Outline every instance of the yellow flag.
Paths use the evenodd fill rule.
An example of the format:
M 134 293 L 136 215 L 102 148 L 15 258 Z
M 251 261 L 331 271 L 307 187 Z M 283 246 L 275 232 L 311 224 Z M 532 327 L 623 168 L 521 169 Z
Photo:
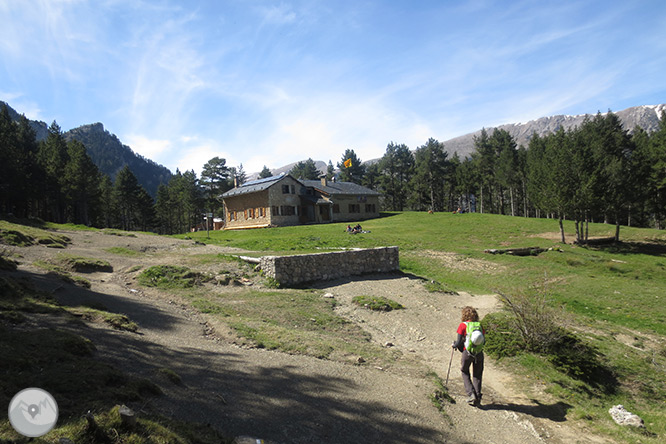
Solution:
M 348 159 L 344 161 L 344 165 L 347 169 L 348 168 L 352 166 L 352 162 L 351 158 Z

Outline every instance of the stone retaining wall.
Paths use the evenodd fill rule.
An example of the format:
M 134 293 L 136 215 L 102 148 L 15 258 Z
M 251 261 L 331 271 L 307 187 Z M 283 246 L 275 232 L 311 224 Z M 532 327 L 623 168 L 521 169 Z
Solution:
M 395 271 L 399 269 L 399 255 L 397 246 L 366 249 L 350 250 L 335 252 L 288 256 L 268 256 L 262 257 L 260 263 L 262 271 L 265 275 L 274 279 L 282 285 L 288 286 L 308 282 L 323 280 L 329 280 L 348 276 L 369 273 L 378 273 Z

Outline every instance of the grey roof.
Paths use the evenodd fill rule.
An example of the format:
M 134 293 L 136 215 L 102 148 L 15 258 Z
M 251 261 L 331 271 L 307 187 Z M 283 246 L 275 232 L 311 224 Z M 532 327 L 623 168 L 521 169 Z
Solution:
M 380 195 L 381 193 L 351 182 L 336 182 L 328 181 L 325 187 L 320 180 L 301 180 L 302 183 L 308 187 L 316 188 L 330 195 L 340 194 L 349 195 Z
M 239 187 L 231 189 L 223 194 L 222 197 L 231 197 L 265 190 L 280 180 L 287 176 L 285 175 L 280 175 L 278 176 L 273 176 L 266 178 L 258 179 L 253 181 L 247 182 Z
M 326 186 L 322 185 L 321 180 L 298 180 L 289 175 L 284 175 L 274 176 L 247 182 L 239 187 L 229 190 L 222 195 L 223 198 L 232 197 L 262 191 L 267 189 L 284 178 L 289 177 L 296 181 L 301 183 L 307 187 L 315 188 L 330 195 L 380 195 L 381 193 L 351 182 L 336 182 L 328 181 Z

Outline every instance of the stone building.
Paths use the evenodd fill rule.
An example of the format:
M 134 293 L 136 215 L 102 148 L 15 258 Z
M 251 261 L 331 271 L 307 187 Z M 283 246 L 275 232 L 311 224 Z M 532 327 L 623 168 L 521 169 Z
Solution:
M 225 215 L 225 229 L 255 228 L 273 226 L 284 226 L 315 223 L 340 222 L 354 222 L 379 216 L 379 193 L 365 187 L 349 182 L 337 182 L 324 180 L 299 180 L 287 174 L 252 181 L 228 191 L 222 195 Z

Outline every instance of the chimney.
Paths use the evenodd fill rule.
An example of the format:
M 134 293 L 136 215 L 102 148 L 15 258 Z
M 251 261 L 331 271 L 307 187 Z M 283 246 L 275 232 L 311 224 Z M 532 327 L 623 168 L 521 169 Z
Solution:
M 325 176 L 324 176 L 322 177 L 321 178 L 321 185 L 323 186 L 327 186 L 327 180 Z
M 236 176 L 234 176 L 234 188 L 237 188 L 238 186 L 238 177 Z

